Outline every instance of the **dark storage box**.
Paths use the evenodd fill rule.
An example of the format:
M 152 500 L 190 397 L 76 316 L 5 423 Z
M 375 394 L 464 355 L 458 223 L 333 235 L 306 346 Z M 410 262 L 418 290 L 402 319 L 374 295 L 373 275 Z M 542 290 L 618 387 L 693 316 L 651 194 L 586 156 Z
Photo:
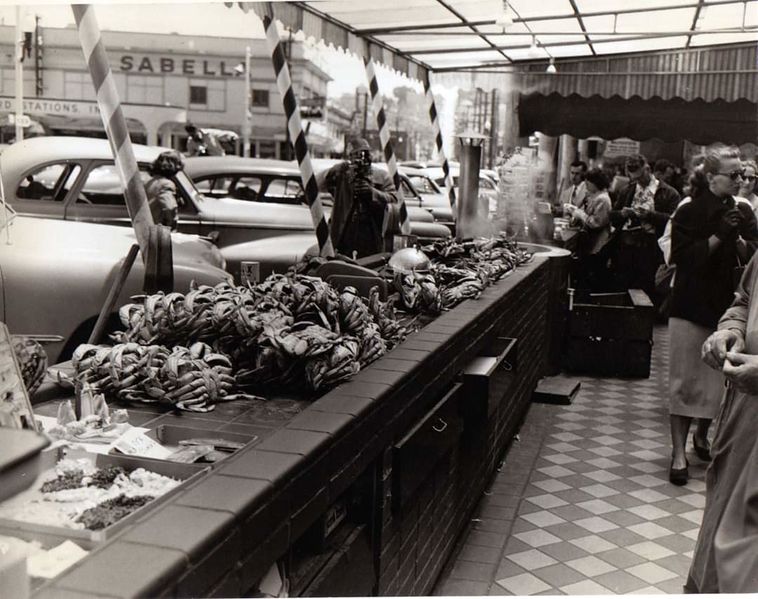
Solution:
M 566 367 L 568 371 L 608 376 L 649 377 L 653 328 L 655 315 L 652 303 L 643 291 L 633 289 L 623 293 L 601 294 L 578 294 L 574 299 L 569 315 L 569 336 L 566 349 Z

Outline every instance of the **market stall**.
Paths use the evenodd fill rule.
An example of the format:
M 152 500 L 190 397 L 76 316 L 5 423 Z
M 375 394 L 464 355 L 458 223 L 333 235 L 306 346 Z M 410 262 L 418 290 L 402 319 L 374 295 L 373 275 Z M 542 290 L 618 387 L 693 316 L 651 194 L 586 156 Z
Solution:
M 267 396 L 267 401 L 251 399 L 217 403 L 213 412 L 168 411 L 160 402 L 127 404 L 130 424 L 149 429 L 146 435 L 164 447 L 196 448 L 200 438 L 213 445 L 217 461 L 185 464 L 141 456 L 100 455 L 96 467 L 122 466 L 127 474 L 139 467 L 183 482 L 113 526 L 104 526 L 100 532 L 73 530 L 87 556 L 42 586 L 33 580 L 39 597 L 64 591 L 122 596 L 167 594 L 236 596 L 252 593 L 273 564 L 278 562 L 293 595 L 428 593 L 488 478 L 494 471 L 526 411 L 537 378 L 545 372 L 547 356 L 550 283 L 565 265 L 560 252 L 537 247 L 533 258 L 481 293 L 432 319 L 389 352 L 316 400 L 293 393 Z M 49 381 L 37 394 L 36 415 L 60 418 L 61 402 L 72 395 Z M 16 523 L 11 527 L 27 541 L 41 540 L 46 550 L 69 538 L 64 531 L 35 539 L 34 527 Z M 351 560 L 350 576 L 339 566 L 346 558 Z M 0 519 L 4 534 L 8 534 L 8 519 Z

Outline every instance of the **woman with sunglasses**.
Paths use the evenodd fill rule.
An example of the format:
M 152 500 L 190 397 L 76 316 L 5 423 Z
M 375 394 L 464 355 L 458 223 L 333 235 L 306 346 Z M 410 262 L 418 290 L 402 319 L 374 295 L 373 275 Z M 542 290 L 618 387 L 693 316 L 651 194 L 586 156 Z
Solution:
M 753 258 L 747 266 L 736 291 L 734 300 L 718 322 L 718 328 L 702 345 L 702 358 L 712 371 L 725 377 L 729 386 L 720 408 L 711 452 L 712 462 L 706 473 L 706 503 L 702 522 L 685 591 L 704 593 L 758 593 L 758 532 L 756 528 L 758 517 L 758 447 L 758 321 L 758 262 Z M 738 207 L 747 206 L 747 202 L 740 200 Z M 744 176 L 752 176 L 747 168 Z
M 693 418 L 698 420 L 693 439 L 695 453 L 701 460 L 710 461 L 710 450 L 707 437 L 711 421 L 717 415 L 724 388 L 724 379 L 720 372 L 701 367 L 700 351 L 704 342 L 715 329 L 720 317 L 733 300 L 738 269 L 748 261 L 758 243 L 758 229 L 755 216 L 747 202 L 734 200 L 742 180 L 742 166 L 736 148 L 720 147 L 709 152 L 693 177 L 690 201 L 682 202 L 672 218 L 671 249 L 671 263 L 676 265 L 669 324 L 671 361 L 669 366 L 672 457 L 668 478 L 675 485 L 685 485 L 688 480 L 688 463 L 685 450 L 688 433 Z
M 756 189 L 758 189 L 756 182 L 758 171 L 758 167 L 755 161 L 751 160 L 742 162 L 743 172 L 742 183 L 738 192 L 738 196 L 747 200 L 751 203 L 754 213 L 758 213 L 758 194 L 756 194 Z

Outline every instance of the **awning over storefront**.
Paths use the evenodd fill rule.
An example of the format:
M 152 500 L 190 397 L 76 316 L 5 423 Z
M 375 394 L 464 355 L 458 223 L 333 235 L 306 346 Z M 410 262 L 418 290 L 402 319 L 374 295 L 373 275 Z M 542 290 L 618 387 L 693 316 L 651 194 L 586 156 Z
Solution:
M 686 101 L 679 98 L 664 100 L 658 97 L 643 99 L 637 96 L 627 99 L 616 96 L 605 98 L 597 95 L 585 97 L 575 94 L 564 96 L 557 93 L 546 95 L 535 93 L 521 96 L 518 111 L 520 135 L 526 136 L 538 131 L 553 136 L 568 134 L 581 139 L 597 136 L 606 139 L 629 138 L 640 141 L 656 138 L 665 141 L 686 140 L 698 144 L 721 142 L 734 144 L 755 143 L 758 139 L 758 104 L 745 100 L 730 102 L 719 100 L 708 102 L 701 100 Z

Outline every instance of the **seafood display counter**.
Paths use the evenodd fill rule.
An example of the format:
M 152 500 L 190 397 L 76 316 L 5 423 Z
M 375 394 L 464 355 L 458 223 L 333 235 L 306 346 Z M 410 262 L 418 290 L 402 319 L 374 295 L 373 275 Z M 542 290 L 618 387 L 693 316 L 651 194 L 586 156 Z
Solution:
M 35 597 L 85 596 L 243 596 L 257 592 L 273 565 L 288 583 L 291 596 L 428 594 L 482 493 L 523 420 L 538 378 L 546 373 L 551 354 L 550 325 L 554 320 L 556 292 L 550 288 L 563 278 L 563 255 L 545 250 L 473 299 L 446 311 L 348 380 L 310 403 L 284 395 L 263 401 L 226 401 L 207 413 L 171 412 L 152 404 L 129 405 L 130 423 L 150 430 L 150 436 L 169 444 L 201 438 L 232 446 L 234 452 L 185 474 L 183 482 L 155 504 L 142 507 L 124 526 L 87 546 L 88 555 L 53 579 L 36 587 Z M 35 414 L 54 416 L 62 399 L 50 386 L 37 395 L 45 401 L 35 406 Z

